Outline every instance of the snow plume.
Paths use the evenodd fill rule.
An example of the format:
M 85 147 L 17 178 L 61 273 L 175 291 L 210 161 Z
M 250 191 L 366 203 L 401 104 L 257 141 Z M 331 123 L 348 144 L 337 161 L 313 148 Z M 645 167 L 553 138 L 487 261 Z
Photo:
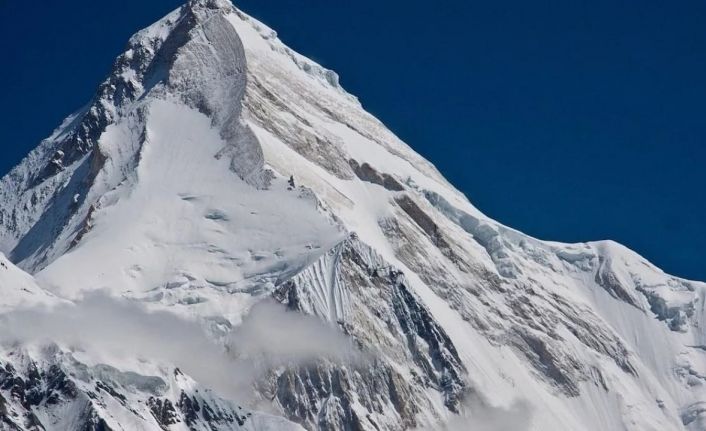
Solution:
M 465 431 L 469 430 L 480 431 L 522 431 L 531 429 L 532 409 L 530 403 L 525 400 L 516 400 L 507 408 L 490 405 L 488 401 L 476 393 L 471 393 L 465 400 L 461 415 L 453 416 L 448 422 L 419 430 L 417 431 Z
M 166 311 L 149 311 L 139 303 L 115 298 L 103 293 L 90 293 L 83 300 L 53 307 L 38 307 L 16 310 L 0 316 L 0 342 L 55 343 L 61 346 L 100 355 L 97 359 L 108 362 L 112 359 L 137 358 L 172 365 L 179 368 L 200 383 L 236 400 L 245 402 L 257 377 L 268 370 L 264 367 L 283 365 L 302 365 L 321 358 L 337 361 L 347 361 L 357 358 L 351 344 L 344 335 L 312 317 L 288 311 L 281 305 L 266 301 L 256 304 L 240 325 L 219 344 L 210 339 L 199 324 Z

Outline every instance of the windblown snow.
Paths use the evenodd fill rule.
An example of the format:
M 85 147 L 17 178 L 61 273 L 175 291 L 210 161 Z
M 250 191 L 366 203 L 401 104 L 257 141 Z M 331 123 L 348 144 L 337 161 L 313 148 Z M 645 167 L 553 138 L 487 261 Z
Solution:
M 705 284 L 672 277 L 628 249 L 610 241 L 566 244 L 537 240 L 487 218 L 426 161 L 363 109 L 359 101 L 340 86 L 337 75 L 284 46 L 274 31 L 222 0 L 193 0 L 133 36 L 91 102 L 64 122 L 0 182 L 0 296 L 0 429 L 17 430 L 462 430 L 706 430 L 706 337 L 703 328 Z

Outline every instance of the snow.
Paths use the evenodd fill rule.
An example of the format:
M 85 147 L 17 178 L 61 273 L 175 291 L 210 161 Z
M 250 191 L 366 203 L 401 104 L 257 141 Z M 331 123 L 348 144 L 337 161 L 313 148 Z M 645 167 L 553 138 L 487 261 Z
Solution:
M 395 327 L 391 321 L 383 328 L 385 292 L 365 292 L 345 283 L 346 249 L 354 238 L 364 263 L 400 271 L 414 296 L 448 337 L 466 369 L 467 388 L 485 400 L 487 412 L 508 412 L 518 403 L 529 406 L 521 426 L 534 430 L 555 429 L 706 430 L 706 336 L 703 332 L 706 284 L 674 278 L 623 246 L 610 241 L 568 244 L 537 240 L 487 218 L 445 180 L 437 170 L 363 109 L 358 100 L 339 85 L 337 75 L 287 48 L 269 28 L 221 0 L 194 0 L 132 37 L 111 78 L 136 88 L 134 94 L 119 97 L 102 87 L 93 106 L 70 117 L 0 183 L 0 249 L 11 257 L 0 256 L 0 311 L 78 301 L 96 289 L 200 322 L 218 339 L 239 324 L 251 308 L 290 281 L 301 290 L 301 310 L 333 327 L 360 334 L 358 341 L 369 350 L 411 335 L 385 332 Z M 445 406 L 441 389 L 420 381 L 414 350 L 377 358 L 410 381 L 409 403 L 417 402 L 416 425 L 439 429 L 440 422 L 460 419 Z M 72 357 L 94 371 L 109 363 L 115 370 L 162 378 L 173 395 L 202 386 L 193 380 L 176 378 L 167 364 L 111 357 L 103 352 L 72 352 Z M 96 145 L 74 157 L 65 145 L 89 114 L 107 122 L 92 132 Z M 285 430 L 301 428 L 276 415 L 290 414 L 277 399 L 270 406 L 274 415 L 254 414 L 244 430 Z M 154 430 L 157 423 L 140 421 L 113 399 L 100 409 L 112 426 Z M 39 414 L 57 430 L 80 418 L 79 401 Z M 351 160 L 394 178 L 405 190 L 390 190 L 355 176 Z M 374 413 L 386 430 L 401 426 L 399 411 Z M 351 395 L 352 409 L 365 418 L 364 393 Z M 60 168 L 38 182 L 35 177 L 51 163 Z M 176 32 L 185 39 L 177 48 L 166 42 Z M 336 397 L 326 414 L 339 414 L 342 406 Z M 131 403 L 145 402 L 135 393 Z M 213 404 L 230 402 L 213 398 Z
M 91 229 L 79 246 L 64 255 L 36 276 L 64 297 L 76 298 L 85 290 L 104 289 L 119 294 L 140 295 L 162 293 L 166 301 L 178 303 L 191 291 L 205 300 L 188 308 L 208 309 L 214 306 L 220 315 L 237 316 L 248 301 L 250 290 L 304 266 L 341 239 L 341 233 L 316 211 L 315 205 L 287 188 L 283 179 L 274 180 L 270 190 L 255 190 L 230 171 L 228 161 L 214 157 L 225 144 L 205 116 L 173 101 L 154 100 L 147 108 L 147 130 L 134 183 L 127 183 L 112 192 L 107 200 L 115 203 L 106 204 L 94 213 Z M 125 140 L 139 136 L 130 131 L 131 123 L 127 121 L 110 127 L 101 139 L 101 147 L 124 145 Z M 91 266 L 91 274 L 74 271 L 75 266 Z
M 17 267 L 11 262 L 0 252 L 0 312 L 6 312 L 14 309 L 31 306 L 44 305 L 50 305 L 59 302 L 59 299 L 49 292 L 38 286 L 34 278 Z

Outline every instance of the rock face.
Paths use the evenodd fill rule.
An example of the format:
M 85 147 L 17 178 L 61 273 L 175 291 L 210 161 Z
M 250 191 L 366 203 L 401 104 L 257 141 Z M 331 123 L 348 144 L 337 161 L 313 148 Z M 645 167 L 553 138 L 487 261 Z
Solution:
M 392 134 L 339 85 L 338 76 L 285 47 L 273 31 L 222 0 L 193 0 L 133 36 L 88 107 L 72 115 L 0 182 L 0 250 L 9 258 L 0 258 L 0 429 L 21 430 L 342 430 L 487 429 L 495 423 L 510 429 L 706 430 L 706 342 L 703 330 L 705 284 L 670 277 L 636 254 L 613 242 L 566 244 L 541 242 L 485 217 L 430 164 Z M 116 306 L 124 318 L 85 309 L 80 299 L 98 290 L 133 302 L 148 311 Z M 271 331 L 248 337 L 242 332 L 261 303 L 277 302 L 280 313 L 261 323 Z M 27 315 L 42 334 L 1 326 Z M 66 307 L 77 307 L 74 312 L 51 317 Z M 303 332 L 293 316 L 308 319 Z M 119 349 L 105 342 L 120 339 Z
M 54 429 L 102 431 L 128 429 L 259 430 L 265 423 L 277 429 L 296 430 L 296 425 L 250 412 L 228 401 L 216 397 L 208 390 L 199 390 L 196 384 L 176 368 L 170 376 L 146 376 L 122 372 L 108 365 L 88 366 L 79 362 L 70 354 L 48 349 L 42 353 L 42 361 L 36 362 L 20 350 L 12 352 L 13 362 L 22 361 L 24 368 L 18 370 L 9 362 L 3 361 L 0 371 L 0 429 L 17 430 L 33 430 Z
M 371 349 L 376 359 L 372 364 L 346 369 L 328 363 L 275 373 L 267 389 L 285 409 L 298 413 L 297 421 L 311 428 L 328 429 L 367 429 L 370 425 L 382 429 L 411 428 L 417 425 L 416 415 L 423 411 L 435 411 L 434 400 L 429 398 L 429 392 L 441 395 L 445 408 L 458 414 L 465 389 L 464 368 L 453 343 L 428 310 L 406 284 L 403 273 L 390 265 L 369 247 L 356 239 L 347 239 L 333 248 L 296 276 L 278 286 L 273 295 L 290 309 L 313 315 L 336 325 L 364 349 Z M 350 407 L 356 402 L 362 405 L 363 409 Z

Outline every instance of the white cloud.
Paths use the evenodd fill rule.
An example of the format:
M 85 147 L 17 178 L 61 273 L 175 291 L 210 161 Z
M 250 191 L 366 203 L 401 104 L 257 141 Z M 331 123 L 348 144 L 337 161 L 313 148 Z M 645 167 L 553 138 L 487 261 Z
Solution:
M 476 393 L 468 394 L 464 403 L 461 414 L 453 417 L 444 424 L 440 424 L 430 428 L 424 428 L 417 431 L 466 431 L 470 430 L 477 431 L 524 431 L 530 429 L 532 418 L 532 409 L 530 403 L 525 400 L 518 400 L 514 402 L 507 408 L 490 405 L 483 397 Z
M 241 324 L 229 335 L 227 344 L 239 358 L 265 359 L 271 361 L 292 361 L 298 363 L 311 361 L 323 357 L 345 363 L 361 359 L 361 355 L 357 353 L 350 339 L 335 329 L 324 324 L 317 318 L 299 313 L 285 310 L 281 305 L 271 301 L 263 301 L 254 306 Z
M 166 311 L 149 311 L 139 303 L 112 297 L 102 293 L 93 293 L 73 304 L 15 310 L 0 317 L 0 341 L 11 342 L 55 343 L 60 345 L 97 353 L 102 357 L 139 358 L 176 366 L 202 384 L 241 402 L 248 399 L 255 379 L 270 367 L 289 364 L 300 365 L 325 357 L 338 362 L 356 361 L 360 358 L 349 340 L 341 333 L 313 317 L 286 310 L 282 305 L 269 301 L 264 301 L 254 306 L 250 312 L 225 340 L 225 346 L 211 340 L 197 322 L 188 320 Z

